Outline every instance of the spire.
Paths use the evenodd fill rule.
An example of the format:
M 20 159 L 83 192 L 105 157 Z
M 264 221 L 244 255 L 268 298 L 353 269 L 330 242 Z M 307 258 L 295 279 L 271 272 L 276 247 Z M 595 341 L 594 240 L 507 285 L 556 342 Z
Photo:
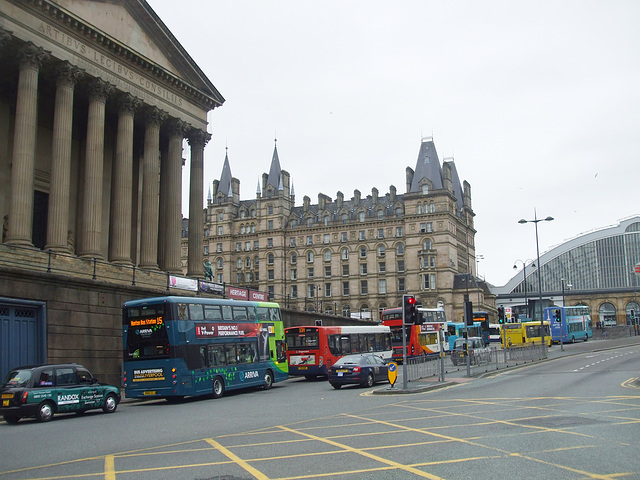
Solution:
M 231 192 L 231 186 L 232 176 L 228 156 L 228 152 L 225 153 L 225 158 L 218 188 L 218 192 Z M 231 197 L 233 195 L 229 194 L 227 195 Z M 229 148 L 225 148 L 226 152 Z
M 418 157 L 414 175 L 409 193 L 422 191 L 421 186 L 421 180 L 426 179 L 431 183 L 430 190 L 437 190 L 443 188 L 442 170 L 432 137 L 422 138 L 420 151 Z
M 295 195 L 294 185 L 292 181 L 291 183 L 291 196 L 294 197 Z
M 267 181 L 266 186 L 271 185 L 278 191 L 281 187 L 281 181 L 282 183 L 281 174 L 281 169 L 277 149 L 277 145 L 274 145 L 274 149 L 273 153 L 272 160 Z M 276 138 L 273 142 L 277 142 Z
M 256 194 L 258 196 L 262 195 L 261 194 L 260 180 L 258 180 Z
M 209 185 L 208 189 L 207 202 L 210 203 L 212 202 L 211 185 Z

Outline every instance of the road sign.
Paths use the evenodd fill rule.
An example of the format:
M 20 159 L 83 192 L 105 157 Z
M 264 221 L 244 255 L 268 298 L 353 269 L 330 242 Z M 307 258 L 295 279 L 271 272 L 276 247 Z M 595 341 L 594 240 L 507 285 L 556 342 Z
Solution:
M 397 377 L 397 363 L 393 362 L 388 362 L 388 378 L 391 385 L 391 387 L 393 387 L 396 381 Z

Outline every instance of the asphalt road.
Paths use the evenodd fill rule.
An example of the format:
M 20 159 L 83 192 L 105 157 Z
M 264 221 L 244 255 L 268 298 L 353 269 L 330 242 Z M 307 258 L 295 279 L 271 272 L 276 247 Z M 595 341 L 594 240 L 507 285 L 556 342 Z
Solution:
M 473 478 L 509 479 L 525 475 L 530 479 L 640 478 L 640 388 L 635 384 L 640 370 L 640 345 L 634 338 L 616 343 L 605 341 L 565 346 L 565 353 L 553 346 L 548 360 L 470 380 L 461 375 L 449 376 L 447 387 L 408 395 L 373 395 L 373 390 L 387 388 L 384 384 L 369 390 L 351 386 L 334 391 L 326 381 L 288 380 L 267 391 L 257 389 L 228 395 L 220 399 L 192 399 L 176 405 L 161 401 L 124 402 L 115 414 L 88 413 L 83 416 L 61 415 L 43 425 L 27 419 L 14 426 L 0 422 L 0 480 L 73 478 L 92 479 L 314 479 L 325 478 L 350 479 Z

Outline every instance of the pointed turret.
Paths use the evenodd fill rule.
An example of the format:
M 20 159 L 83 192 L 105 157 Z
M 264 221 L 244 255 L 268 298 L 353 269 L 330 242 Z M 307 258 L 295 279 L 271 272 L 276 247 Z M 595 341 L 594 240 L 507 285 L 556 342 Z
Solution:
M 412 177 L 409 193 L 419 193 L 423 191 L 422 185 L 426 183 L 428 186 L 428 190 L 438 190 L 443 188 L 442 170 L 432 138 L 422 139 L 421 146 L 416 165 L 415 172 Z
M 266 186 L 271 185 L 277 191 L 281 190 L 282 185 L 281 172 L 281 168 L 280 164 L 277 150 L 277 146 L 274 146 L 273 156 L 267 181 Z
M 220 180 L 217 191 L 225 194 L 230 197 L 232 196 L 231 192 L 231 188 L 232 176 L 228 157 L 228 153 L 225 153 L 225 158 L 221 175 Z

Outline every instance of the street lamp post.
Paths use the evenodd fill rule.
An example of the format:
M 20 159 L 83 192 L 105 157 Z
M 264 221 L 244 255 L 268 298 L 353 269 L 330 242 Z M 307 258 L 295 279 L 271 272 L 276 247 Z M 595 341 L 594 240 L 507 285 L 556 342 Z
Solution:
M 542 342 L 543 354 L 546 346 L 545 343 L 544 318 L 542 306 L 542 289 L 541 276 L 542 270 L 540 262 L 539 248 L 538 229 L 538 223 L 542 221 L 552 221 L 555 219 L 553 217 L 549 216 L 543 219 L 538 219 L 536 211 L 534 207 L 534 219 L 530 220 L 522 219 L 517 222 L 521 224 L 530 223 L 534 223 L 535 227 L 536 241 L 537 261 L 538 273 L 539 295 L 539 303 L 541 314 L 540 324 L 541 326 L 541 338 Z
M 562 304 L 563 302 L 562 308 L 564 309 L 566 304 L 565 299 L 565 279 L 561 277 L 562 293 Z M 563 340 L 561 335 L 560 343 L 561 347 L 561 351 L 564 351 Z M 569 288 L 572 286 L 569 282 L 566 286 Z
M 527 261 L 531 262 L 530 266 L 536 267 L 536 265 L 532 260 L 528 259 L 526 261 L 520 260 L 519 259 L 514 261 L 514 267 L 512 268 L 517 269 L 517 265 L 516 264 L 519 260 L 523 265 L 523 278 L 524 298 L 526 310 L 527 318 L 529 318 L 529 310 L 527 294 L 526 273 L 526 263 Z

